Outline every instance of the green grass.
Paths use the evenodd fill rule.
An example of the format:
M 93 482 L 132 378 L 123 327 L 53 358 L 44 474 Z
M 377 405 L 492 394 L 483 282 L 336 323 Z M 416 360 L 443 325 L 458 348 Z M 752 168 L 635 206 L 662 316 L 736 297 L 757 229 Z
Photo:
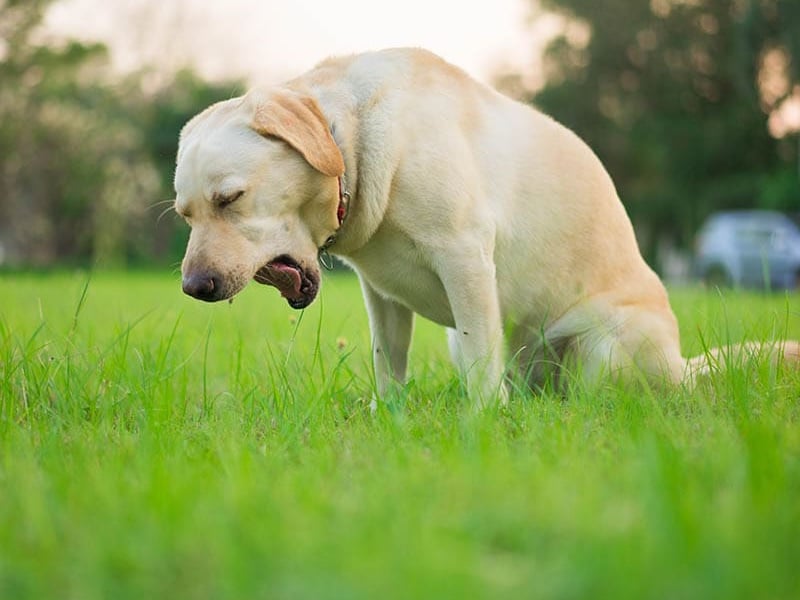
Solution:
M 291 311 L 273 290 L 253 285 L 232 304 L 207 305 L 184 298 L 174 274 L 0 275 L 0 598 L 287 598 L 792 598 L 800 593 L 800 374 L 743 358 L 695 393 L 681 390 L 655 395 L 604 389 L 588 394 L 577 387 L 565 396 L 514 393 L 507 409 L 472 414 L 449 362 L 442 330 L 418 321 L 411 359 L 411 381 L 404 395 L 370 412 L 372 390 L 368 326 L 354 278 L 327 278 L 319 301 L 303 313 Z M 799 297 L 678 290 L 672 293 L 687 353 L 701 353 L 704 344 L 800 335 Z

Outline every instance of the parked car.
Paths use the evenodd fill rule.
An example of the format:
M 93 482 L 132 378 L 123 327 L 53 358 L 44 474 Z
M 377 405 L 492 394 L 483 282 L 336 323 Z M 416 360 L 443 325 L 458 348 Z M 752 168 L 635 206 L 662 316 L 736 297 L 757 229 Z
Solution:
M 793 289 L 800 287 L 800 228 L 792 218 L 780 212 L 751 210 L 714 213 L 705 223 L 697 236 L 695 263 L 695 271 L 708 285 Z

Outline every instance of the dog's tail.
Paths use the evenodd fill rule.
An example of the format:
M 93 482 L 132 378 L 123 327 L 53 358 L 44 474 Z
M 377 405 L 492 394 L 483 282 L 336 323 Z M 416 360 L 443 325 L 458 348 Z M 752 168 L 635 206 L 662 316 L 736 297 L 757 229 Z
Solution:
M 690 384 L 695 384 L 713 374 L 730 366 L 746 364 L 750 361 L 768 360 L 776 365 L 784 364 L 800 368 L 800 342 L 791 340 L 775 342 L 752 342 L 732 345 L 725 347 L 708 349 L 702 354 L 686 360 L 686 378 Z

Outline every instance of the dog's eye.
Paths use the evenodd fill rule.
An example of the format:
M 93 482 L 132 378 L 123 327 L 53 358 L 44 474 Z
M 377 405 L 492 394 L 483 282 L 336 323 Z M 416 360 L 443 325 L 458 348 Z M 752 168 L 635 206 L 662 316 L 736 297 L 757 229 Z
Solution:
M 244 191 L 238 191 L 231 194 L 225 195 L 218 195 L 215 199 L 216 204 L 220 208 L 224 208 L 229 205 L 241 198 L 244 194 Z

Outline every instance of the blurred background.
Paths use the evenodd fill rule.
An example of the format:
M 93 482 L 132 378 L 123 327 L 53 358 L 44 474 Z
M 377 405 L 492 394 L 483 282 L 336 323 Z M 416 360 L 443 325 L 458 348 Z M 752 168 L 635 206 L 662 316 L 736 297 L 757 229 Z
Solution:
M 800 210 L 800 2 L 796 0 L 495 0 L 485 2 L 410 0 L 389 4 L 356 0 L 299 0 L 295 2 L 152 0 L 0 0 L 0 268 L 68 266 L 133 267 L 174 266 L 181 257 L 188 230 L 171 211 L 173 169 L 179 129 L 193 114 L 213 102 L 240 94 L 254 83 L 276 83 L 300 73 L 328 55 L 402 45 L 425 46 L 503 92 L 546 111 L 584 137 L 607 166 L 634 223 L 644 255 L 662 274 L 685 275 L 698 230 L 709 215 L 726 209 L 769 209 L 790 213 Z

